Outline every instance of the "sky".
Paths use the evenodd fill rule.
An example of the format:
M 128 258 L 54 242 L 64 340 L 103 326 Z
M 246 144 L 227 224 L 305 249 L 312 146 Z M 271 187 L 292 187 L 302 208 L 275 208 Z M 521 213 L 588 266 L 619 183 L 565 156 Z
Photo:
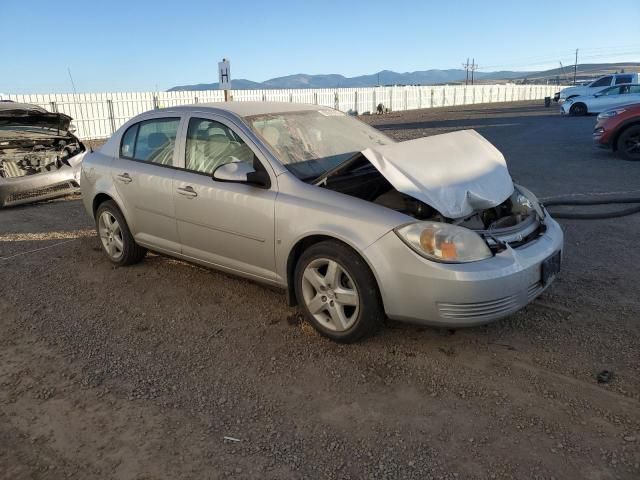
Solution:
M 175 85 L 217 82 L 217 62 L 224 57 L 231 59 L 232 78 L 245 78 L 256 81 L 298 73 L 338 73 L 350 77 L 384 70 L 405 71 L 457 68 L 469 57 L 475 59 L 481 71 L 508 70 L 543 70 L 573 63 L 575 49 L 579 48 L 579 63 L 597 63 L 615 61 L 640 61 L 640 0 L 621 0 L 611 3 L 587 0 L 488 1 L 368 0 L 317 1 L 189 0 L 166 2 L 159 0 L 66 0 L 62 1 L 0 0 L 0 22 L 3 40 L 0 44 L 0 93 L 43 93 L 72 91 L 69 69 L 78 92 L 143 91 L 165 90 Z

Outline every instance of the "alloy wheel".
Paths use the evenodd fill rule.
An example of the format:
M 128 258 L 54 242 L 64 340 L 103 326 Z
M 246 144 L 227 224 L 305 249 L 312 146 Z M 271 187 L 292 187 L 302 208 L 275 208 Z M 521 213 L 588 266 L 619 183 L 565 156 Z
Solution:
M 309 262 L 304 271 L 302 281 L 302 288 L 305 304 L 309 311 L 319 323 L 328 329 L 339 332 L 348 330 L 354 323 L 358 316 L 360 305 L 360 297 L 356 286 L 346 269 L 333 259 L 319 258 Z
M 114 260 L 118 260 L 123 254 L 124 244 L 122 232 L 120 225 L 114 215 L 108 211 L 103 211 L 99 218 L 98 225 L 98 232 L 104 248 L 107 254 Z
M 636 158 L 640 158 L 640 131 L 638 134 L 630 136 L 624 140 L 624 147 L 625 151 L 629 157 Z

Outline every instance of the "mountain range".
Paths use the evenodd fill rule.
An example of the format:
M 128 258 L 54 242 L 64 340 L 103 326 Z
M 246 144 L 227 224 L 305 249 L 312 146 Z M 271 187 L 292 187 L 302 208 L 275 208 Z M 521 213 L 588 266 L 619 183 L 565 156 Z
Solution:
M 465 81 L 466 73 L 464 69 L 429 70 L 400 73 L 388 70 L 384 70 L 373 74 L 349 77 L 338 74 L 297 74 L 274 78 L 261 82 L 244 79 L 232 79 L 232 85 L 233 89 L 276 89 L 369 87 L 379 85 L 432 85 L 450 83 L 459 83 Z M 555 80 L 559 77 L 564 80 L 572 75 L 574 66 L 568 66 L 563 69 L 555 69 L 537 72 L 509 71 L 475 72 L 474 77 L 477 83 L 484 83 L 502 81 L 509 81 L 518 82 L 526 79 L 538 81 Z M 590 76 L 595 77 L 624 68 L 628 71 L 640 71 L 640 63 L 610 63 L 608 64 L 584 64 L 578 65 L 578 73 L 579 77 Z M 218 82 L 174 86 L 168 91 L 199 90 L 213 90 L 218 89 Z

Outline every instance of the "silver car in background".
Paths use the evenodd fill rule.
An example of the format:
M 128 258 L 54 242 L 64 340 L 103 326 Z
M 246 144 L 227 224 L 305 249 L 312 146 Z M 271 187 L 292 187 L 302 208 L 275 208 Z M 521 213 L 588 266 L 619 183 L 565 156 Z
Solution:
M 85 148 L 81 141 L 73 135 L 71 117 L 61 113 L 49 112 L 39 106 L 8 101 L 1 101 L 0 106 L 0 207 L 11 206 L 67 195 L 79 191 L 80 166 Z
M 486 323 L 517 311 L 546 289 L 559 271 L 564 233 L 530 191 L 512 183 L 503 155 L 475 131 L 462 131 L 398 143 L 360 121 L 327 107 L 286 103 L 230 102 L 176 107 L 148 112 L 128 121 L 97 151 L 88 153 L 83 161 L 81 186 L 86 210 L 94 218 L 104 251 L 113 263 L 125 265 L 140 261 L 148 249 L 286 289 L 290 305 L 298 304 L 317 331 L 337 341 L 351 342 L 375 331 L 386 317 L 435 326 L 460 327 Z
M 600 113 L 609 109 L 631 104 L 640 103 L 640 84 L 623 84 L 609 87 L 594 94 L 573 97 L 564 102 L 561 106 L 561 114 L 575 116 Z

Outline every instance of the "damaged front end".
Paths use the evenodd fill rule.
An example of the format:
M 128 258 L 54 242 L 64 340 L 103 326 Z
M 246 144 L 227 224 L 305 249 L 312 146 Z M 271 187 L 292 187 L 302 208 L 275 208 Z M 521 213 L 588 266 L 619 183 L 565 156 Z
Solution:
M 514 185 L 502 154 L 476 132 L 468 130 L 370 148 L 356 154 L 348 161 L 316 180 L 317 185 L 371 202 L 402 213 L 418 220 L 395 230 L 401 239 L 420 254 L 433 260 L 454 263 L 481 260 L 509 248 L 518 248 L 536 239 L 545 232 L 545 213 L 535 196 L 524 187 Z
M 61 196 L 78 191 L 79 185 L 79 169 L 85 147 L 71 132 L 71 118 L 64 114 L 48 112 L 38 106 L 3 101 L 0 105 L 0 207 L 15 205 Z

